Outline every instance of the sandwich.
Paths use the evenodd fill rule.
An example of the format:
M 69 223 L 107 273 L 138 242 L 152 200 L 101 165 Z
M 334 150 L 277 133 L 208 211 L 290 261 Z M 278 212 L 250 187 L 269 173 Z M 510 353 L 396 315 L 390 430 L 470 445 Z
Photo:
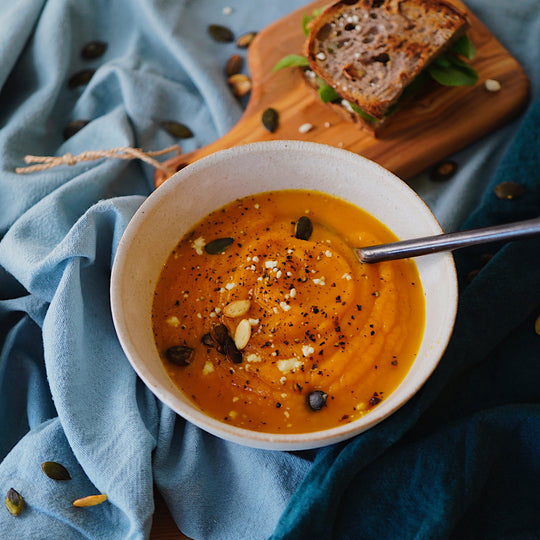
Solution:
M 322 101 L 331 105 L 342 115 L 373 132 L 377 132 L 402 103 L 431 81 L 444 86 L 472 86 L 478 81 L 478 74 L 466 61 L 474 58 L 475 48 L 466 33 L 470 26 L 467 13 L 448 0 L 340 0 L 304 18 L 303 26 L 306 39 L 302 55 L 290 55 L 282 59 L 273 69 L 300 66 L 307 83 L 317 91 Z

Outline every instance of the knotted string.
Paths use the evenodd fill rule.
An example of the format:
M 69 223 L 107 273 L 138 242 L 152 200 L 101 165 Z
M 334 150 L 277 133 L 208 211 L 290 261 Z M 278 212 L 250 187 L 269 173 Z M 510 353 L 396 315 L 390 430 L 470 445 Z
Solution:
M 175 151 L 178 156 L 182 152 L 178 144 L 173 146 L 157 151 L 144 152 L 141 149 L 129 147 L 120 147 L 107 150 L 93 151 L 86 151 L 74 156 L 70 152 L 60 156 L 34 156 L 28 155 L 24 157 L 25 163 L 36 163 L 36 165 L 32 165 L 25 167 L 17 167 L 14 171 L 18 174 L 22 174 L 41 171 L 63 165 L 67 165 L 71 166 L 83 161 L 90 161 L 103 158 L 115 158 L 127 160 L 134 159 L 139 159 L 169 174 L 176 172 L 166 167 L 158 161 L 152 158 L 152 156 L 158 156 Z

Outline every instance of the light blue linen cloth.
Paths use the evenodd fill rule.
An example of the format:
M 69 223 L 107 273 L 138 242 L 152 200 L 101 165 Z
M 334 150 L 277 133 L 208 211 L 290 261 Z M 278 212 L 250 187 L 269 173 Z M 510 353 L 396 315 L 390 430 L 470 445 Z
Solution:
M 159 120 L 175 120 L 190 126 L 195 136 L 179 142 L 186 152 L 209 143 L 227 132 L 238 120 L 243 109 L 228 89 L 222 69 L 228 56 L 239 51 L 234 44 L 215 43 L 205 31 L 209 23 L 225 24 L 237 34 L 260 29 L 306 3 L 299 0 L 196 0 L 25 0 L 18 2 L 0 0 L 0 497 L 13 487 L 26 499 L 26 510 L 16 518 L 0 507 L 0 538 L 43 539 L 132 539 L 148 537 L 153 511 L 153 484 L 157 484 L 182 532 L 196 539 L 257 539 L 271 536 L 292 496 L 312 466 L 314 452 L 292 453 L 254 450 L 219 440 L 186 423 L 158 401 L 133 372 L 117 341 L 110 314 L 109 281 L 115 250 L 127 223 L 153 187 L 153 168 L 145 164 L 111 159 L 60 167 L 27 175 L 14 173 L 26 154 L 48 156 L 128 146 L 157 150 L 178 142 L 159 126 Z M 425 173 L 411 182 L 447 229 L 457 228 L 478 202 L 520 120 L 515 121 L 455 155 L 461 166 L 451 183 L 433 184 Z M 540 94 L 540 7 L 537 0 L 469 0 L 472 9 L 524 66 L 532 82 L 532 97 Z M 71 471 L 71 482 L 55 482 L 41 473 L 40 464 L 47 460 L 60 461 Z M 73 508 L 73 499 L 101 492 L 108 494 L 108 502 L 90 509 Z M 94 39 L 109 44 L 102 58 L 82 60 L 80 49 Z M 87 86 L 69 89 L 66 82 L 75 72 L 94 67 L 97 71 Z M 92 120 L 86 127 L 65 141 L 62 133 L 68 122 L 80 119 Z

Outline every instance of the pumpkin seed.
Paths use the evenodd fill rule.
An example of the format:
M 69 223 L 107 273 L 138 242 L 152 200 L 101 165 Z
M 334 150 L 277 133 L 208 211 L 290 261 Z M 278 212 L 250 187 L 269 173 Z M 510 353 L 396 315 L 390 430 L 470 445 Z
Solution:
M 249 311 L 251 304 L 250 300 L 246 299 L 244 300 L 236 300 L 226 305 L 223 309 L 223 314 L 229 317 L 235 318 L 244 315 Z
M 234 340 L 227 334 L 227 336 L 223 344 L 223 349 L 224 353 L 231 362 L 237 364 L 242 363 L 243 357 L 242 353 L 237 347 Z
M 228 28 L 222 25 L 216 24 L 212 24 L 208 26 L 208 31 L 210 35 L 215 41 L 220 42 L 228 43 L 233 42 L 235 38 L 233 32 Z
M 193 349 L 189 347 L 180 345 L 181 346 L 173 346 L 169 348 L 165 351 L 165 355 L 167 359 L 172 363 L 176 365 L 184 367 L 188 365 L 192 362 Z
M 68 471 L 64 466 L 59 463 L 52 461 L 46 461 L 41 464 L 41 468 L 44 473 L 50 478 L 54 480 L 61 481 L 65 481 L 72 479 Z
M 516 199 L 522 196 L 525 190 L 524 186 L 516 182 L 510 181 L 500 182 L 494 189 L 494 194 L 500 199 L 507 200 L 511 200 Z
M 191 129 L 185 125 L 175 121 L 160 121 L 159 124 L 161 127 L 171 135 L 177 138 L 184 139 L 193 137 L 194 135 Z
M 225 342 L 229 336 L 227 327 L 223 324 L 213 325 L 212 332 L 212 337 L 216 346 L 216 348 L 220 353 L 225 354 L 224 350 L 224 346 Z
M 213 255 L 223 253 L 234 241 L 234 239 L 230 237 L 223 237 L 225 238 L 220 238 L 213 240 L 206 244 L 204 248 L 207 253 Z
M 225 74 L 229 77 L 238 74 L 242 70 L 244 61 L 242 57 L 237 54 L 232 54 L 227 61 L 225 67 Z
M 237 39 L 236 44 L 239 48 L 247 48 L 251 43 L 257 34 L 257 32 L 247 32 L 242 35 Z
M 434 181 L 442 181 L 447 180 L 453 176 L 457 172 L 458 166 L 456 162 L 451 160 L 447 160 L 439 163 L 434 166 L 430 174 L 430 178 Z
M 237 326 L 235 331 L 234 340 L 237 349 L 240 350 L 244 349 L 249 341 L 251 334 L 251 327 L 250 323 L 248 319 L 242 319 Z
M 10 488 L 7 493 L 5 499 L 5 505 L 8 511 L 14 516 L 19 516 L 24 509 L 25 504 L 24 500 L 20 494 L 14 489 Z
M 64 128 L 63 133 L 64 140 L 66 140 L 73 136 L 90 122 L 89 120 L 75 120 L 69 123 L 68 123 L 66 127 Z
M 275 132 L 278 126 L 279 118 L 278 112 L 272 108 L 267 108 L 262 115 L 262 123 L 265 128 L 271 133 Z
M 77 507 L 90 507 L 98 505 L 106 501 L 108 497 L 106 494 L 101 494 L 95 495 L 88 496 L 74 500 L 72 504 Z
M 247 94 L 251 91 L 252 86 L 252 82 L 250 78 L 245 74 L 237 73 L 229 77 L 227 81 L 232 90 L 234 97 L 241 97 Z
M 328 395 L 324 392 L 320 390 L 314 390 L 307 395 L 307 403 L 310 409 L 314 411 L 318 411 L 322 409 L 326 404 L 326 402 Z
M 206 346 L 209 347 L 213 347 L 214 345 L 214 341 L 212 337 L 211 333 L 205 333 L 202 337 L 201 339 L 201 343 Z
M 96 59 L 102 56 L 105 52 L 107 48 L 107 43 L 102 41 L 94 40 L 96 41 L 91 41 L 84 45 L 81 51 L 81 57 L 86 60 Z
M 303 240 L 309 240 L 313 231 L 313 226 L 311 220 L 306 216 L 301 216 L 296 223 L 295 228 L 295 238 Z
M 68 81 L 69 88 L 74 88 L 88 84 L 91 79 L 95 73 L 95 69 L 89 68 L 91 69 L 86 69 L 79 71 L 72 75 Z

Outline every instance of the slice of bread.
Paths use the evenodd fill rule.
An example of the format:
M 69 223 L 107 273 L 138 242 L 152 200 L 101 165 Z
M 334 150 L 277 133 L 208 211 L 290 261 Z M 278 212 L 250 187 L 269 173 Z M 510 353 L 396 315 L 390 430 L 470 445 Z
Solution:
M 448 1 L 442 0 L 341 0 L 328 7 L 311 22 L 310 33 L 305 43 L 304 53 L 308 59 L 310 67 L 321 79 L 331 86 L 346 100 L 356 105 L 374 118 L 382 120 L 391 106 L 395 104 L 405 89 L 428 64 L 466 32 L 469 26 L 466 13 Z

